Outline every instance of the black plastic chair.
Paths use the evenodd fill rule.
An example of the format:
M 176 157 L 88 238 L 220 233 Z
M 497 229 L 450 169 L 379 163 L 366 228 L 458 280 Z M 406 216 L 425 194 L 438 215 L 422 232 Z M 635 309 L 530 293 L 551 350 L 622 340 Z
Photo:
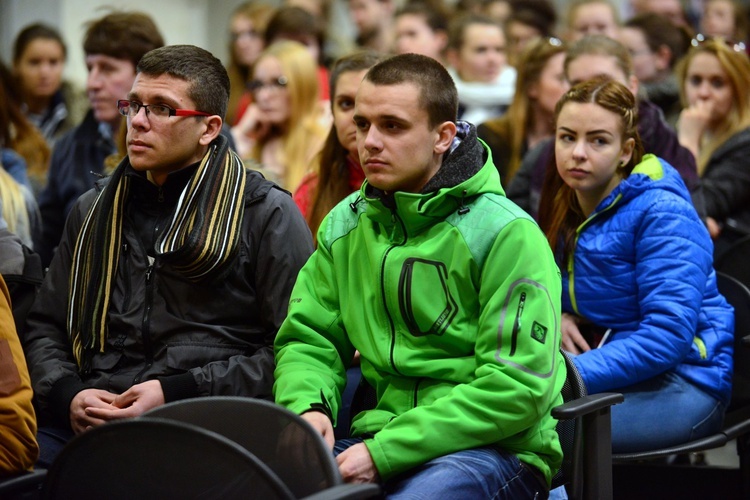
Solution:
M 607 500 L 612 498 L 611 425 L 611 406 L 623 402 L 624 398 L 621 393 L 604 393 L 588 395 L 584 383 L 573 362 L 570 354 L 562 350 L 568 375 L 562 390 L 564 404 L 552 409 L 552 416 L 559 420 L 557 430 L 564 455 L 562 467 L 552 479 L 552 489 L 564 485 L 569 498 L 576 500 L 580 499 L 593 500 Z
M 336 499 L 374 498 L 380 495 L 380 487 L 373 484 L 344 484 L 331 451 L 318 432 L 298 415 L 272 402 L 250 398 L 216 396 L 190 399 L 173 402 L 153 409 L 143 417 L 175 420 L 199 426 L 222 435 L 239 444 L 259 458 L 293 494 L 294 498 L 323 499 L 327 498 Z
M 0 499 L 5 500 L 36 500 L 40 498 L 42 486 L 47 473 L 47 469 L 38 469 L 30 472 L 23 473 L 13 477 L 0 479 Z
M 42 492 L 42 498 L 67 500 L 106 499 L 110 500 L 189 499 L 292 499 L 293 495 L 259 459 L 236 443 L 214 432 L 189 424 L 159 419 L 138 418 L 110 423 L 96 427 L 76 437 L 62 450 L 48 471 Z
M 668 448 L 623 454 L 613 454 L 612 459 L 614 464 L 624 464 L 636 461 L 645 461 L 696 452 L 700 452 L 721 447 L 736 439 L 740 465 L 741 491 L 744 498 L 750 498 L 750 348 L 750 290 L 737 279 L 717 271 L 717 283 L 720 292 L 735 309 L 734 362 L 733 384 L 731 402 L 727 410 L 722 430 L 712 435 Z

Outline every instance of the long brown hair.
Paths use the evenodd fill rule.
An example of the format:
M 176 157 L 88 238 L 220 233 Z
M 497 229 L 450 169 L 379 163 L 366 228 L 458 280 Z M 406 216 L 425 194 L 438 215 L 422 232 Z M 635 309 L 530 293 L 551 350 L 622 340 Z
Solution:
M 315 239 L 320 224 L 327 213 L 339 202 L 351 192 L 349 181 L 350 173 L 347 163 L 347 157 L 349 153 L 338 140 L 337 132 L 334 125 L 332 125 L 322 149 L 318 157 L 318 181 L 313 193 L 311 206 L 307 216 L 307 221 Z M 338 80 L 342 74 L 349 72 L 356 72 L 366 70 L 378 63 L 383 56 L 373 51 L 363 51 L 344 56 L 335 61 L 330 73 L 330 84 L 331 105 L 333 109 Z
M 622 143 L 631 138 L 636 142 L 629 162 L 617 168 L 617 174 L 624 179 L 628 177 L 636 165 L 641 162 L 644 152 L 637 128 L 637 108 L 635 98 L 628 88 L 619 82 L 603 77 L 599 77 L 581 83 L 570 89 L 557 103 L 555 113 L 556 123 L 564 106 L 569 103 L 592 103 L 615 114 L 620 118 L 622 131 L 621 136 Z M 562 242 L 562 263 L 566 262 L 573 251 L 576 230 L 586 218 L 578 202 L 575 191 L 563 182 L 554 162 L 547 167 L 540 203 L 539 222 L 553 251 L 557 251 Z
M 499 134 L 503 134 L 505 130 L 509 131 L 511 151 L 511 156 L 505 173 L 504 182 L 509 184 L 520 166 L 524 152 L 524 145 L 529 131 L 534 125 L 535 116 L 532 111 L 532 101 L 528 94 L 528 87 L 539 82 L 541 75 L 550 59 L 556 55 L 566 51 L 565 44 L 556 38 L 543 38 L 531 43 L 523 52 L 518 65 L 514 98 L 506 113 L 500 117 L 484 122 L 487 128 Z
M 10 148 L 19 154 L 26 162 L 28 176 L 39 186 L 43 186 L 46 182 L 46 178 L 50 155 L 50 150 L 45 139 L 35 126 L 30 123 L 17 105 L 20 101 L 20 92 L 15 85 L 15 81 L 9 70 L 4 64 L 0 63 L 0 147 Z

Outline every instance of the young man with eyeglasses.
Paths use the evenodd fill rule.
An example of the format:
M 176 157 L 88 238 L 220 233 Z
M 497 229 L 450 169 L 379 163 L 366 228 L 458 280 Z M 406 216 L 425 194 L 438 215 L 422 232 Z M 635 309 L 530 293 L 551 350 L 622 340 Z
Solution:
M 91 108 L 81 123 L 58 140 L 53 151 L 48 174 L 48 184 L 39 196 L 39 205 L 43 221 L 43 233 L 34 241 L 34 248 L 40 255 L 45 266 L 49 264 L 62 235 L 65 220 L 78 197 L 92 187 L 105 172 L 105 159 L 117 152 L 117 136 L 123 120 L 113 105 L 115 100 L 124 98 L 133 83 L 137 63 L 146 52 L 164 45 L 163 39 L 154 21 L 148 15 L 138 12 L 113 12 L 89 23 L 84 37 L 83 46 L 88 73 L 86 89 Z
M 220 132 L 228 101 L 229 79 L 220 61 L 206 51 L 190 45 L 161 47 L 146 54 L 137 65 L 137 74 L 126 99 L 111 102 L 112 107 L 127 117 L 127 156 L 109 177 L 100 181 L 75 204 L 68 219 L 60 246 L 29 316 L 26 350 L 40 415 L 40 465 L 47 466 L 68 438 L 106 422 L 137 416 L 152 408 L 174 400 L 209 395 L 230 395 L 270 398 L 273 379 L 273 340 L 286 313 L 290 292 L 298 271 L 313 250 L 310 232 L 290 196 L 256 172 L 247 171 Z
M 275 401 L 302 415 L 323 437 L 337 455 L 338 466 L 346 483 L 382 482 L 388 498 L 546 498 L 551 478 L 563 458 L 550 408 L 561 403 L 560 390 L 566 376 L 559 336 L 561 284 L 558 270 L 543 235 L 532 219 L 504 196 L 497 171 L 471 123 L 455 120 L 459 97 L 450 75 L 438 61 L 419 54 L 400 54 L 370 68 L 356 92 L 354 118 L 358 152 L 366 179 L 361 189 L 338 204 L 320 224 L 317 249 L 301 271 L 291 297 L 289 313 L 276 338 Z M 333 427 L 354 350 L 359 352 L 363 377 L 376 391 L 377 405 L 356 415 L 351 423 L 352 438 L 334 442 Z

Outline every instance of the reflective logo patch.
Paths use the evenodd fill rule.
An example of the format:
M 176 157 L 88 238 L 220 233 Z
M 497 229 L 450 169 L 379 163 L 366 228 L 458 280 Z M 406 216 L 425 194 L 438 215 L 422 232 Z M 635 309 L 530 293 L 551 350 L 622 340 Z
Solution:
M 545 343 L 547 334 L 548 328 L 539 323 L 534 320 L 531 330 L 531 337 L 535 340 L 543 344 Z

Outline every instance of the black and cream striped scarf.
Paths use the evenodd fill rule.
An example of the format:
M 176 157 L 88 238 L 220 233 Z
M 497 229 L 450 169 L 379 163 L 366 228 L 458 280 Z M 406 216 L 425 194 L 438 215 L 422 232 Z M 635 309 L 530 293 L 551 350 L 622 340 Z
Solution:
M 172 216 L 170 225 L 159 237 L 155 245 L 156 258 L 169 263 L 188 280 L 198 282 L 214 277 L 225 268 L 237 251 L 244 209 L 245 169 L 239 157 L 229 149 L 227 139 L 220 135 L 212 144 L 181 194 Z M 69 286 L 68 329 L 75 357 L 80 369 L 87 374 L 93 354 L 103 350 L 107 333 L 107 312 L 116 275 L 122 236 L 123 214 L 131 179 L 124 173 L 130 166 L 126 157 L 113 173 L 108 184 L 97 197 L 83 222 L 74 250 Z

